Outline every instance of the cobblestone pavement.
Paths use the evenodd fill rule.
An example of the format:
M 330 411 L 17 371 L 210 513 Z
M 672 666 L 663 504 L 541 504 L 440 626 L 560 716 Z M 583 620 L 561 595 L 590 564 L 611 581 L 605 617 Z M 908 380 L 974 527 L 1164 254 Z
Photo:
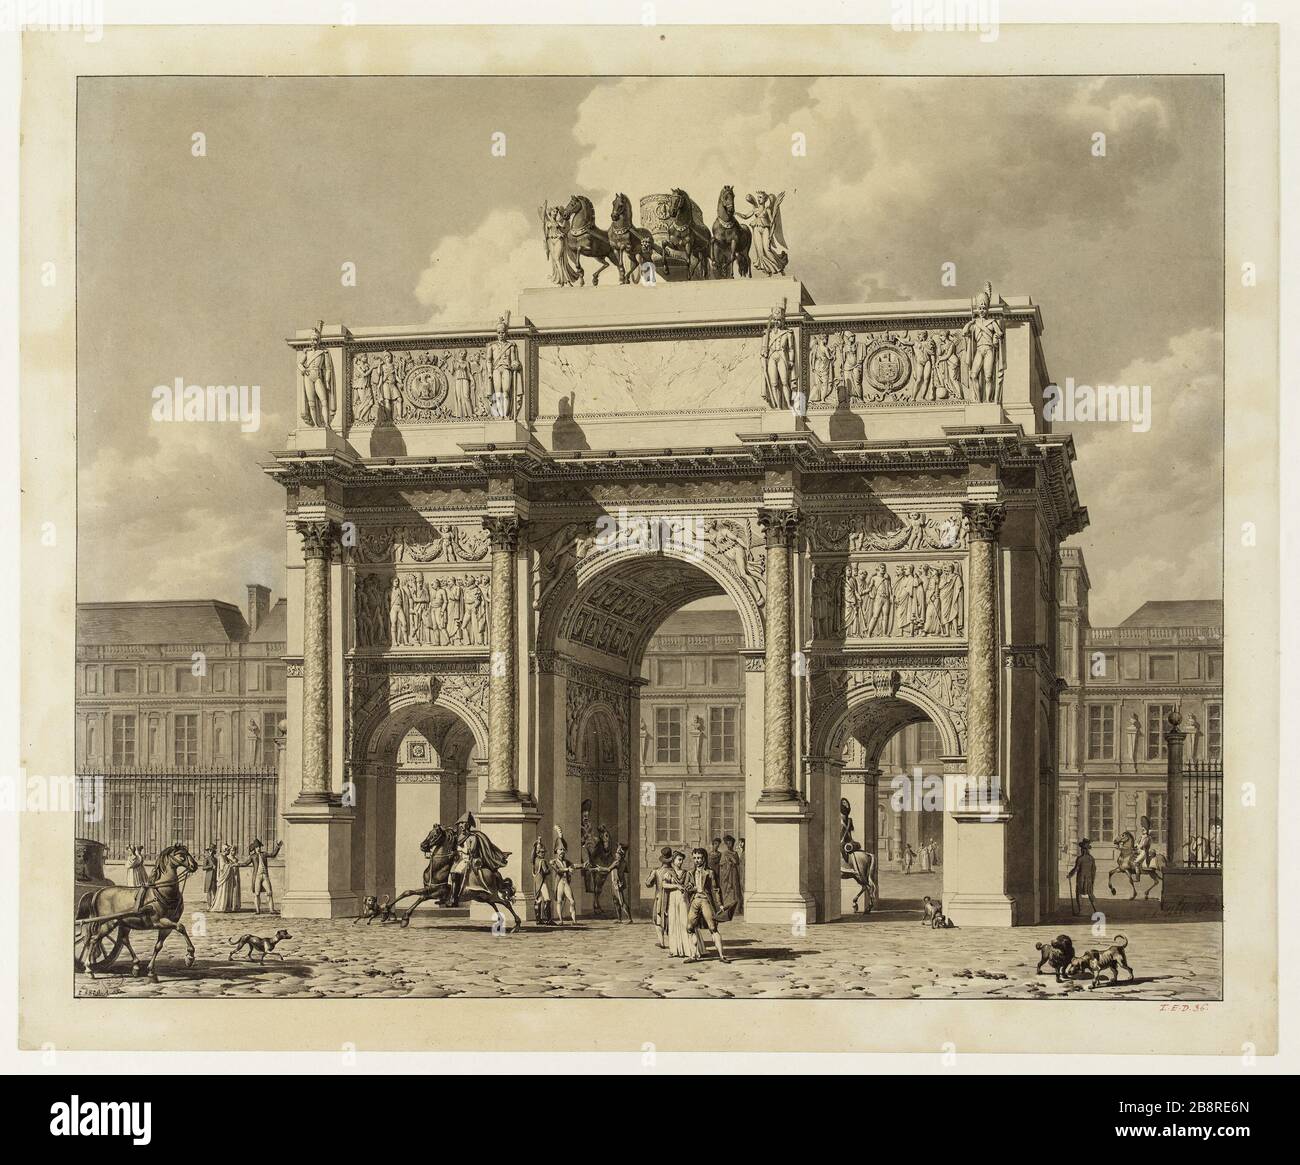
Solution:
M 1155 1000 L 1211 1000 L 1221 997 L 1221 925 L 1216 915 L 1161 915 L 1157 902 L 1107 902 L 1109 932 L 1126 934 L 1135 979 L 1089 992 L 1087 980 L 1059 986 L 1050 974 L 1036 975 L 1036 943 L 1065 932 L 1081 947 L 1100 946 L 1085 918 L 1071 918 L 1067 902 L 1058 921 L 1034 928 L 932 930 L 920 924 L 912 892 L 928 892 L 923 874 L 903 882 L 887 877 L 881 891 L 888 895 L 904 884 L 909 898 L 883 897 L 874 914 L 807 928 L 804 934 L 735 922 L 721 927 L 730 964 L 719 964 L 710 949 L 707 960 L 688 965 L 656 948 L 649 921 L 619 924 L 607 919 L 584 920 L 575 927 L 551 928 L 527 924 L 517 933 L 494 934 L 490 925 L 424 906 L 411 927 L 252 915 L 207 915 L 205 935 L 194 937 L 198 960 L 191 970 L 182 966 L 183 942 L 171 937 L 158 963 L 159 983 L 131 977 L 128 959 L 93 980 L 77 974 L 76 993 L 123 997 L 223 997 L 860 998 L 1113 998 Z M 281 925 L 293 935 L 282 947 L 284 961 L 229 961 L 230 941 L 244 933 L 271 935 Z M 136 950 L 153 950 L 144 935 Z

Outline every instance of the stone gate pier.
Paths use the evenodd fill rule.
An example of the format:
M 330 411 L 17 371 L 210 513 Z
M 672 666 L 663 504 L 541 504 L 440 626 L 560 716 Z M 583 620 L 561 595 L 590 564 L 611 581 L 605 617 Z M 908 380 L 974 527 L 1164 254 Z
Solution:
M 1087 525 L 1072 475 L 1073 445 L 1042 417 L 1047 373 L 1039 309 L 1025 295 L 882 304 L 819 304 L 797 279 L 756 278 L 523 291 L 500 317 L 454 326 L 319 325 L 289 337 L 299 422 L 266 469 L 285 489 L 289 611 L 289 724 L 284 762 L 288 915 L 348 916 L 362 894 L 401 893 L 412 863 L 395 848 L 468 811 L 504 851 L 521 912 L 532 914 L 535 846 L 552 855 L 558 835 L 579 862 L 585 799 L 628 847 L 631 880 L 645 877 L 656 788 L 639 767 L 641 656 L 659 624 L 685 603 L 721 595 L 743 628 L 746 920 L 775 925 L 822 922 L 840 915 L 842 774 L 852 752 L 857 783 L 921 796 L 879 765 L 883 746 L 902 725 L 931 721 L 943 746 L 944 909 L 959 926 L 1036 924 L 1056 903 L 1056 580 L 1059 543 Z M 394 779 L 414 730 L 430 747 L 427 796 L 395 792 Z M 869 797 L 855 839 L 875 847 L 874 798 Z M 607 742 L 595 787 L 586 740 Z

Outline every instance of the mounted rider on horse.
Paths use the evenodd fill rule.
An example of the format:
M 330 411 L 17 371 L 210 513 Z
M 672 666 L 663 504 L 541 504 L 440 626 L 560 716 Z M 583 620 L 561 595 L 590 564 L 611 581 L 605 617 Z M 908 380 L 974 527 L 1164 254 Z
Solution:
M 456 822 L 454 835 L 456 855 L 450 870 L 449 882 L 451 891 L 450 906 L 457 906 L 461 895 L 467 887 L 491 893 L 480 871 L 484 869 L 500 872 L 506 865 L 510 854 L 501 850 L 479 828 L 472 812 L 466 812 Z

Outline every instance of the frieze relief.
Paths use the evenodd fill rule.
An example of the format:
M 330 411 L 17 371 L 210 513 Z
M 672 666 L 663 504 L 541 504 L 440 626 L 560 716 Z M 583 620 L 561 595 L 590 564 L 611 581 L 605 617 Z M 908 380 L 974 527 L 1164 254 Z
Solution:
M 491 597 L 490 575 L 433 571 L 358 571 L 354 582 L 356 646 L 363 649 L 438 648 L 474 648 L 487 647 Z
M 809 515 L 806 524 L 810 546 L 814 552 L 879 552 L 901 550 L 935 550 L 968 549 L 971 523 L 964 514 L 956 510 L 941 516 L 913 510 L 900 514 L 884 507 L 874 507 L 864 512 L 834 513 L 819 512 Z
M 956 560 L 932 560 L 907 563 L 860 562 L 840 563 L 815 562 L 811 590 L 811 608 L 814 640 L 920 638 L 961 638 L 965 633 L 965 583 L 963 565 Z
M 362 350 L 353 354 L 350 371 L 352 421 L 354 425 L 411 424 L 522 416 L 524 381 L 520 345 L 508 335 L 508 315 L 500 321 L 495 340 L 442 347 L 403 349 Z
M 356 542 L 349 550 L 349 560 L 354 564 L 413 564 L 439 562 L 470 562 L 485 559 L 490 543 L 488 532 L 480 525 L 448 523 L 420 525 L 362 526 L 357 528 Z

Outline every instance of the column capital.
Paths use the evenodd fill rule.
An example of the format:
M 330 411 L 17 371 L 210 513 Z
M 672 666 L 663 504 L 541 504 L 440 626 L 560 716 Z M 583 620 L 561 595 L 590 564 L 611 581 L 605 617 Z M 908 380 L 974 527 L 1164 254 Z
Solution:
M 303 553 L 305 559 L 330 559 L 337 537 L 337 528 L 334 522 L 327 519 L 306 519 L 294 521 L 294 527 L 303 540 Z
M 996 541 L 1006 516 L 1006 506 L 999 503 L 971 502 L 962 502 L 963 516 L 969 521 L 972 540 L 991 542 Z
M 492 550 L 497 551 L 503 550 L 513 552 L 517 549 L 522 531 L 525 525 L 525 520 L 515 515 L 489 516 L 482 519 L 484 529 L 489 533 Z
M 766 536 L 767 547 L 789 547 L 795 543 L 802 518 L 799 508 L 778 508 L 760 507 L 757 515 L 758 521 Z

